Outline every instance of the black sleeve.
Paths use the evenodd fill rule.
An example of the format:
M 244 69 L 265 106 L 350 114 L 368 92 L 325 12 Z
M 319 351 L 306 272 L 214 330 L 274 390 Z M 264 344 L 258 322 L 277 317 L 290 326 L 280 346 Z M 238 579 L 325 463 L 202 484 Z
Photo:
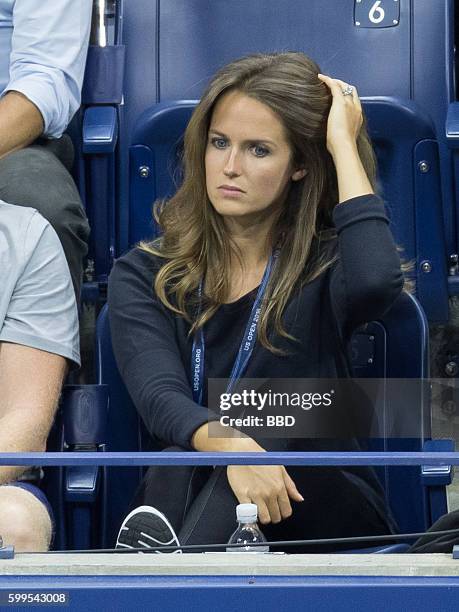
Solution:
M 403 276 L 399 257 L 382 201 L 375 195 L 367 195 L 354 198 L 336 206 L 333 213 L 333 217 L 338 236 L 338 261 L 330 276 L 330 299 L 341 332 L 344 338 L 348 337 L 356 327 L 366 322 L 378 319 L 388 310 L 403 289 Z
M 190 440 L 195 430 L 208 421 L 208 410 L 194 402 L 178 347 L 173 313 L 166 309 L 154 295 L 153 286 L 155 272 L 154 257 L 136 249 L 117 260 L 110 275 L 108 296 L 109 314 L 113 348 L 120 373 L 136 407 L 150 433 L 169 445 L 179 445 L 191 450 Z

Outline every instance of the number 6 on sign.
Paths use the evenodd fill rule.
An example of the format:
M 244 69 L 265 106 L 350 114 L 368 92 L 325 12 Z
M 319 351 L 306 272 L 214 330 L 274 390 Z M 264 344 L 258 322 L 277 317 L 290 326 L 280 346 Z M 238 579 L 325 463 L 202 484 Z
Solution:
M 388 28 L 398 26 L 400 21 L 400 6 L 401 0 L 355 0 L 354 5 L 354 26 L 361 28 Z
M 370 10 L 369 13 L 369 18 L 372 23 L 377 24 L 381 23 L 384 19 L 385 15 L 385 13 L 384 9 L 380 6 L 381 4 L 381 0 L 377 0 L 373 5 Z

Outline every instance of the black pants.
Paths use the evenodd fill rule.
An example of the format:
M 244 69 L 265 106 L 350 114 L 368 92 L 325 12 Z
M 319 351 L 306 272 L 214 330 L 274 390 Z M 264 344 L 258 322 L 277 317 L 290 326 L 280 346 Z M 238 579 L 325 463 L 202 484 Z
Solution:
M 68 169 L 72 166 L 73 154 L 73 147 L 69 137 L 65 136 L 58 140 L 39 140 L 30 146 L 10 154 L 0 160 L 0 198 L 7 203 L 35 208 L 49 221 L 60 238 L 67 260 L 76 294 L 79 297 L 83 270 L 83 260 L 87 252 L 87 244 L 89 233 L 89 227 L 77 189 Z
M 291 517 L 276 524 L 261 525 L 261 529 L 268 540 L 287 540 L 344 537 L 387 534 L 396 532 L 396 526 L 386 514 L 383 498 L 377 495 L 370 501 L 364 491 L 368 486 L 359 475 L 359 468 L 353 471 L 331 467 L 316 467 L 290 466 L 286 469 L 306 501 L 302 502 L 291 501 L 293 513 Z M 235 509 L 238 502 L 228 482 L 226 466 L 216 468 L 196 466 L 152 466 L 148 470 L 133 499 L 130 510 L 141 505 L 152 505 L 165 514 L 176 532 L 181 544 L 226 543 L 236 527 Z M 292 553 L 309 552 L 326 552 L 359 548 L 355 545 L 346 544 L 270 548 Z M 169 447 L 165 451 L 184 451 L 179 447 Z M 368 548 L 373 543 L 364 543 L 359 547 Z

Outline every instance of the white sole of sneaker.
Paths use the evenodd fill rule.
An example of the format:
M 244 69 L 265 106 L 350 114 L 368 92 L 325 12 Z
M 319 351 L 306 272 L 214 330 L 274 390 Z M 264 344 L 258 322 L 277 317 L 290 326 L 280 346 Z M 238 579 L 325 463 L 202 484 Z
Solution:
M 149 514 L 153 514 L 162 520 L 167 525 L 173 537 L 167 542 L 160 541 L 149 535 L 141 531 L 142 536 L 152 542 L 150 545 L 146 542 L 139 539 L 139 543 L 146 548 L 150 548 L 156 545 L 160 546 L 175 545 L 180 546 L 180 544 L 173 528 L 165 515 L 154 507 L 150 506 L 139 506 L 129 513 L 124 519 L 118 534 L 115 547 L 124 548 L 132 548 L 132 547 L 119 541 L 120 537 L 124 531 L 130 529 L 124 525 L 133 517 L 143 512 Z M 182 554 L 183 550 L 172 551 L 172 554 Z M 160 550 L 154 552 L 161 554 Z

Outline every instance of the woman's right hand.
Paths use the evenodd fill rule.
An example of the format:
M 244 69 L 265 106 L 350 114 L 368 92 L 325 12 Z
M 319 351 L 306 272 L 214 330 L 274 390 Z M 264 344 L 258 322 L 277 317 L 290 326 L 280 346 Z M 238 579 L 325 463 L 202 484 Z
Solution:
M 278 523 L 292 515 L 290 499 L 298 502 L 305 501 L 297 489 L 295 484 L 288 474 L 284 466 L 280 465 L 253 466 L 247 465 L 230 465 L 227 469 L 228 481 L 239 503 L 253 503 L 257 505 L 259 521 L 263 524 L 271 523 Z
M 292 512 L 290 500 L 300 502 L 305 500 L 297 489 L 295 484 L 288 474 L 284 466 L 280 465 L 263 465 L 259 466 L 243 465 L 228 465 L 227 470 L 228 481 L 239 503 L 255 503 L 258 508 L 258 517 L 261 523 L 277 523 L 291 516 Z M 251 438 L 243 435 L 236 430 L 221 426 L 217 421 L 212 423 L 213 431 L 211 437 L 209 433 L 209 423 L 205 423 L 196 430 L 192 437 L 192 445 L 197 451 L 208 452 L 265 452 L 264 448 Z M 217 436 L 220 430 L 221 437 Z M 234 432 L 234 437 L 229 435 Z

